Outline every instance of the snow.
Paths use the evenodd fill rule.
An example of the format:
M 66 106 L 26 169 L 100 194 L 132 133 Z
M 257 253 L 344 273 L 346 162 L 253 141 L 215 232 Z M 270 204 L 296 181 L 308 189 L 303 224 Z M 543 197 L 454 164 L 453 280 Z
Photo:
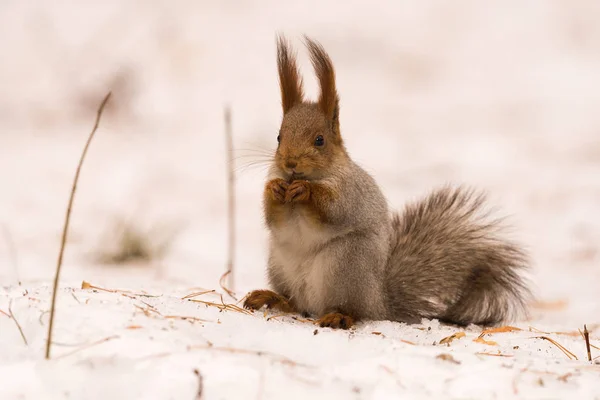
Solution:
M 597 2 L 408 2 L 251 2 L 47 2 L 4 2 L 0 7 L 0 273 L 0 399 L 192 399 L 197 396 L 201 374 L 203 399 L 277 398 L 600 398 L 600 365 L 590 363 L 579 330 L 587 323 L 593 345 L 600 347 L 600 301 L 597 294 L 600 254 L 600 33 Z M 226 265 L 226 183 L 223 108 L 232 105 L 237 178 L 236 295 L 265 286 L 266 235 L 260 205 L 265 165 L 249 166 L 260 158 L 256 151 L 273 149 L 280 116 L 273 36 L 281 30 L 296 44 L 309 95 L 316 95 L 316 86 L 299 36 L 305 33 L 321 41 L 336 63 L 343 135 L 353 157 L 375 176 L 395 208 L 448 181 L 484 188 L 499 212 L 510 216 L 513 235 L 528 247 L 533 261 L 532 279 L 538 300 L 529 319 L 510 323 L 523 330 L 485 335 L 494 345 L 475 342 L 483 327 L 462 329 L 427 320 L 413 326 L 389 322 L 362 322 L 352 331 L 333 331 L 293 318 L 226 310 L 181 298 L 204 288 L 223 293 L 218 281 Z M 141 265 L 100 265 L 92 255 L 112 245 L 114 223 L 123 219 L 144 229 L 176 229 L 178 234 L 166 258 Z M 53 276 L 67 200 L 75 168 L 98 105 L 108 89 L 114 92 L 83 169 L 74 208 L 60 289 L 51 362 L 43 359 Z M 573 360 L 540 335 L 553 339 L 577 356 Z M 221 303 L 220 295 L 207 293 L 192 299 Z M 463 330 L 467 334 L 445 345 L 439 341 Z M 81 289 L 82 280 L 107 290 Z M 20 326 L 29 345 L 25 345 L 15 320 Z M 225 294 L 224 303 L 236 303 Z

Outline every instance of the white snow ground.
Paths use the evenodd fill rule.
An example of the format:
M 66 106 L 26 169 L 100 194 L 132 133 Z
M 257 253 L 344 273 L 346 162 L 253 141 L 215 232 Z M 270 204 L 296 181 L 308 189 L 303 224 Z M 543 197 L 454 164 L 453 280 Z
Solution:
M 579 330 L 587 323 L 594 346 L 600 347 L 600 304 L 597 289 L 600 278 L 600 51 L 600 3 L 595 1 L 381 2 L 174 1 L 116 2 L 5 1 L 0 6 L 0 354 L 0 399 L 194 399 L 200 384 L 195 369 L 202 375 L 203 399 L 356 398 L 561 398 L 600 399 L 600 365 L 589 363 Z M 315 85 L 299 39 L 303 32 L 321 41 L 335 61 L 342 104 L 342 129 L 352 155 L 377 177 L 391 203 L 397 207 L 445 182 L 473 184 L 489 192 L 491 203 L 510 216 L 515 236 L 530 248 L 533 264 L 532 278 L 538 298 L 530 320 L 511 323 L 524 331 L 491 334 L 484 338 L 497 344 L 474 343 L 483 328 L 470 326 L 465 337 L 440 345 L 440 340 L 462 330 L 430 321 L 414 326 L 388 322 L 362 323 L 349 333 L 317 328 L 308 322 L 228 311 L 180 298 L 201 288 L 218 289 L 226 258 L 226 206 L 223 106 L 232 105 L 238 173 L 236 291 L 239 295 L 264 286 L 265 237 L 259 206 L 264 169 L 246 167 L 258 158 L 250 149 L 273 148 L 280 115 L 274 53 L 274 33 L 285 32 L 298 47 L 309 93 L 315 95 Z M 145 227 L 164 226 L 181 230 L 163 262 L 130 266 L 102 266 L 91 255 L 111 244 L 111 224 L 121 217 Z M 43 360 L 50 294 L 65 209 L 74 169 L 101 98 L 109 89 L 115 92 L 83 169 L 75 203 L 59 298 L 52 361 Z M 80 288 L 83 280 L 101 288 L 129 290 L 132 294 Z M 550 337 L 579 358 L 571 360 L 553 344 L 537 336 Z M 220 297 L 207 293 L 194 299 L 220 302 Z M 19 322 L 29 345 L 24 344 L 14 319 Z

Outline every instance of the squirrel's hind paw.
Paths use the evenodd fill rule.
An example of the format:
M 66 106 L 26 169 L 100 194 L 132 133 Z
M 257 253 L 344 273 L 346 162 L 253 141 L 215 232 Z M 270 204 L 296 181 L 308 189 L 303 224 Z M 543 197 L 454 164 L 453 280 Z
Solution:
M 339 313 L 329 313 L 324 315 L 315 322 L 322 327 L 329 327 L 335 329 L 348 329 L 354 325 L 354 320 L 352 317 Z
M 247 296 L 243 306 L 247 309 L 258 310 L 264 306 L 268 309 L 277 309 L 288 314 L 295 311 L 286 298 L 270 290 L 256 290 L 249 293 Z

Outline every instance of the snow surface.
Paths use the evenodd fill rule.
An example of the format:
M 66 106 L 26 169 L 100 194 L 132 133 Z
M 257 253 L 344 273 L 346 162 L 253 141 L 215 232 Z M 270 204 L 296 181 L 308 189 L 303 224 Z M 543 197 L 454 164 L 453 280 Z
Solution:
M 579 330 L 587 323 L 593 345 L 600 348 L 600 266 L 600 46 L 599 3 L 595 1 L 375 2 L 182 1 L 79 2 L 3 1 L 0 8 L 0 382 L 0 399 L 195 399 L 201 374 L 203 399 L 356 398 L 559 398 L 600 399 L 600 365 L 590 363 Z M 509 216 L 514 236 L 528 247 L 533 261 L 532 279 L 538 300 L 529 320 L 510 323 L 523 330 L 485 335 L 496 345 L 475 342 L 483 327 L 461 329 L 426 320 L 416 326 L 387 322 L 362 322 L 350 333 L 318 328 L 310 322 L 258 312 L 251 315 L 181 298 L 188 294 L 218 287 L 226 262 L 226 186 L 223 110 L 226 103 L 232 106 L 237 174 L 237 238 L 235 286 L 238 296 L 265 285 L 266 233 L 259 208 L 265 165 L 249 165 L 261 159 L 256 149 L 273 149 L 280 116 L 273 35 L 284 31 L 297 45 L 309 95 L 317 91 L 299 36 L 305 33 L 321 41 L 336 63 L 343 132 L 351 155 L 376 177 L 395 208 L 448 181 L 480 187 L 490 193 L 490 203 Z M 100 265 L 93 254 L 112 245 L 114 222 L 122 219 L 146 229 L 177 229 L 176 241 L 164 259 L 140 265 Z M 52 361 L 43 361 L 50 293 L 66 205 L 75 167 L 100 101 L 109 89 L 114 92 L 83 169 L 75 203 L 58 302 Z M 193 299 L 221 303 L 221 297 L 209 292 Z M 573 360 L 540 335 L 551 338 L 573 353 Z M 444 345 L 439 341 L 463 330 L 467 335 Z M 107 290 L 81 289 L 82 280 Z M 20 325 L 29 345 L 25 345 L 15 321 Z

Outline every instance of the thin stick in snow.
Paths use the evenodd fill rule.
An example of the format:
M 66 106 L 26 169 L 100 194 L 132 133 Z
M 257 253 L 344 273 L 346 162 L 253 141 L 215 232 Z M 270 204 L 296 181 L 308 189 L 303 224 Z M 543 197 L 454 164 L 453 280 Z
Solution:
M 232 122 L 231 124 L 231 111 L 230 106 L 226 106 L 224 113 L 225 130 L 228 179 L 228 257 L 226 275 L 229 275 L 229 286 L 230 290 L 226 290 L 230 296 L 235 289 L 234 270 L 234 260 L 236 239 L 235 234 L 235 181 L 233 153 Z
M 586 325 L 584 323 L 584 329 L 583 334 L 585 341 L 588 358 L 588 361 L 592 362 L 592 358 L 590 345 L 589 336 L 589 332 Z
M 196 396 L 196 400 L 198 400 L 202 399 L 203 387 L 203 378 L 198 369 L 194 369 L 194 373 L 197 377 L 198 381 L 198 387 Z
M 23 331 L 21 326 L 16 318 L 13 313 L 12 310 L 11 305 L 12 307 L 12 300 L 11 298 L 8 308 L 10 317 L 15 323 L 26 346 L 28 346 L 28 342 Z
M 45 358 L 50 359 L 50 351 L 52 340 L 52 335 L 55 310 L 56 298 L 63 258 L 67 237 L 70 216 L 81 168 L 91 142 L 99 125 L 100 119 L 103 111 L 111 95 L 110 91 L 102 101 L 98 109 L 95 122 L 92 130 L 88 137 L 87 141 L 85 145 L 78 164 L 71 191 L 66 213 L 65 221 L 62 234 L 61 245 L 58 258 L 54 281 L 53 285 L 48 332 L 46 346 Z

